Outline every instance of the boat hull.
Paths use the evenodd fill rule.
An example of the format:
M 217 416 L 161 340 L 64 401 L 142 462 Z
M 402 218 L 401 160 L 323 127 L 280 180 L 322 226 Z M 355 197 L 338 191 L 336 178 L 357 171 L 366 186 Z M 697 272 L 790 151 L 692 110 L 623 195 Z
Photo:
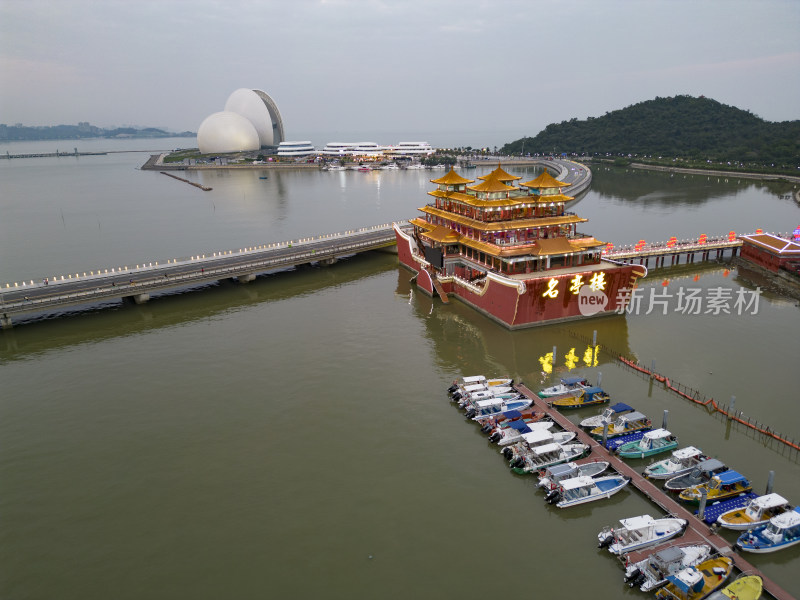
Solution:
M 601 270 L 588 269 L 584 272 L 567 269 L 542 271 L 525 278 L 510 278 L 490 273 L 479 285 L 465 283 L 472 279 L 472 270 L 465 266 L 455 266 L 439 277 L 437 270 L 424 260 L 424 249 L 418 247 L 412 236 L 395 226 L 399 263 L 415 273 L 417 287 L 431 296 L 438 295 L 434 278 L 447 296 L 453 296 L 490 318 L 510 329 L 517 329 L 587 318 L 620 314 L 624 308 L 625 290 L 632 289 L 637 279 L 645 275 L 647 270 L 642 266 L 604 262 Z M 601 291 L 600 305 L 588 306 L 586 297 L 570 292 L 570 283 L 578 274 L 587 282 L 597 273 L 604 273 L 605 289 Z M 548 295 L 549 290 L 556 292 L 556 296 Z

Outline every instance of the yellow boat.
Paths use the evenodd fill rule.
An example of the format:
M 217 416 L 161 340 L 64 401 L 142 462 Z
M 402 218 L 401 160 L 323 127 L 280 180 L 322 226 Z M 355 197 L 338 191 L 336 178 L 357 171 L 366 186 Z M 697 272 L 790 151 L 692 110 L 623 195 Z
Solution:
M 580 394 L 553 400 L 550 403 L 551 406 L 562 409 L 581 408 L 587 406 L 602 404 L 609 402 L 611 397 L 598 387 L 590 387 L 583 390 Z
M 726 556 L 718 556 L 706 560 L 693 567 L 689 567 L 667 577 L 667 584 L 656 592 L 655 597 L 660 600 L 699 600 L 705 598 L 723 586 L 733 569 L 733 560 Z
M 763 582 L 761 577 L 754 575 L 742 576 L 724 588 L 713 593 L 705 600 L 757 600 L 761 596 L 763 589 Z

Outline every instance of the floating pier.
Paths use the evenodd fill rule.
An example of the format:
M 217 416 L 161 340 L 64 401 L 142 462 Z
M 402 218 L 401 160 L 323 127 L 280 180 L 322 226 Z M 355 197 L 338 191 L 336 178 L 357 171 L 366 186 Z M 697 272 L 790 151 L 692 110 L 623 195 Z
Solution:
M 764 591 L 777 600 L 792 600 L 793 596 L 764 575 L 760 570 L 734 551 L 726 539 L 713 532 L 710 527 L 677 501 L 603 446 L 577 425 L 549 405 L 535 393 L 521 383 L 514 385 L 516 389 L 532 401 L 531 408 L 542 411 L 563 429 L 577 434 L 576 440 L 590 446 L 592 456 L 608 462 L 617 473 L 631 478 L 631 484 L 643 494 L 667 513 L 686 520 L 689 524 L 683 538 L 672 539 L 670 543 L 679 543 L 685 541 L 701 541 L 708 544 L 718 553 L 732 558 L 737 569 L 741 572 L 758 575 L 763 579 Z M 659 547 L 655 546 L 648 549 L 648 554 Z

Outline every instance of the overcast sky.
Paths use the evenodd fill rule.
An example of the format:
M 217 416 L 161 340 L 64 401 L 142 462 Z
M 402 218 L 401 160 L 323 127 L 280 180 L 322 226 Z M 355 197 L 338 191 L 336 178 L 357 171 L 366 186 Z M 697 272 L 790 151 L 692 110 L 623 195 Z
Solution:
M 85 120 L 99 126 L 132 125 L 196 131 L 205 116 L 222 109 L 229 94 L 239 87 L 262 89 L 278 103 L 289 139 L 352 141 L 359 134 L 380 133 L 439 141 L 452 135 L 454 144 L 480 145 L 490 131 L 497 143 L 535 134 L 551 122 L 594 116 L 659 96 L 701 95 L 750 111 L 769 121 L 800 120 L 800 0 L 550 0 L 373 0 L 157 0 L 0 0 L 0 123 L 33 125 L 72 124 Z M 369 139 L 381 143 L 396 143 L 400 139 Z

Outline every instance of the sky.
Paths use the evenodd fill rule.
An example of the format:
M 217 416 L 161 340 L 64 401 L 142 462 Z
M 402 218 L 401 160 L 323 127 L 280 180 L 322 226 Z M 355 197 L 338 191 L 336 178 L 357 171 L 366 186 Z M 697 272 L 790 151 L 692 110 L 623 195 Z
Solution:
M 223 109 L 227 98 L 237 88 L 263 89 L 279 105 L 288 140 L 310 140 L 320 146 L 330 141 L 372 141 L 384 144 L 423 139 L 437 145 L 497 145 L 537 133 L 550 123 L 594 117 L 647 100 L 678 95 L 704 96 L 751 112 L 768 121 L 800 120 L 800 0 L 395 0 L 0 0 L 0 123 L 32 125 L 76 124 L 84 120 L 100 127 L 134 126 L 196 131 L 205 117 Z

